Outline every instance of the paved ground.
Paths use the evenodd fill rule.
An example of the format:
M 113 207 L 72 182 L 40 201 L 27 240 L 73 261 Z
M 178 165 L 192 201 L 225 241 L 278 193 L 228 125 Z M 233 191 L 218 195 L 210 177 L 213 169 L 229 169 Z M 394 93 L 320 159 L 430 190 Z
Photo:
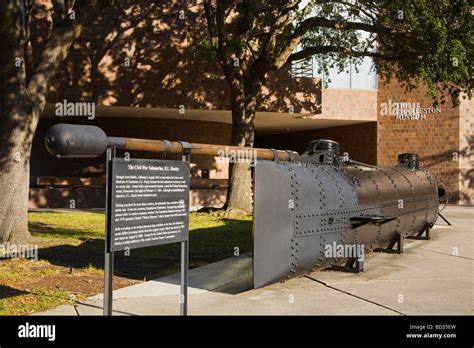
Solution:
M 356 274 L 328 271 L 315 272 L 307 276 L 255 290 L 250 289 L 252 259 L 247 254 L 189 271 L 189 315 L 229 315 L 282 314 L 293 315 L 316 314 L 326 315 L 337 314 L 385 315 L 444 314 L 474 314 L 473 262 L 474 258 L 474 207 L 462 207 L 448 206 L 442 213 L 454 225 L 449 227 L 440 219 L 432 231 L 432 239 L 428 241 L 406 240 L 403 255 L 374 253 L 366 257 L 365 272 Z M 114 315 L 178 315 L 179 274 L 166 277 L 114 291 Z M 97 315 L 102 313 L 102 295 L 98 295 L 76 306 L 67 305 L 39 314 L 50 315 Z

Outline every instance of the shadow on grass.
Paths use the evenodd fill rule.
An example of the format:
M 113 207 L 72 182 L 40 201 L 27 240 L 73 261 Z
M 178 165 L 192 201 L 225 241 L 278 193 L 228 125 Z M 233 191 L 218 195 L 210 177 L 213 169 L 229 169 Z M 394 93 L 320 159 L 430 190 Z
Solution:
M 72 238 L 84 241 L 91 239 L 97 239 L 97 233 L 92 232 L 88 232 L 83 229 L 59 228 L 40 222 L 29 222 L 28 227 L 30 232 L 39 237 L 43 237 L 47 236 L 49 237 L 53 236 L 63 238 Z
M 28 292 L 16 289 L 8 286 L 2 285 L 0 285 L 0 300 L 7 298 L 12 297 L 18 296 L 23 294 L 27 294 Z
M 223 226 L 195 229 L 190 231 L 189 260 L 190 269 L 234 256 L 235 247 L 239 248 L 240 253 L 250 252 L 252 248 L 252 221 L 246 221 L 227 219 L 222 219 Z M 153 279 L 179 271 L 180 265 L 180 243 L 130 250 L 130 256 L 126 256 L 123 252 L 116 252 L 114 275 L 133 279 L 146 280 Z M 55 265 L 76 269 L 88 267 L 93 267 L 103 269 L 104 259 L 104 239 L 87 239 L 77 246 L 67 244 L 43 248 L 38 251 L 39 259 L 46 260 Z M 66 230 L 47 227 L 50 234 L 62 235 L 66 238 L 79 231 L 72 231 L 68 234 Z

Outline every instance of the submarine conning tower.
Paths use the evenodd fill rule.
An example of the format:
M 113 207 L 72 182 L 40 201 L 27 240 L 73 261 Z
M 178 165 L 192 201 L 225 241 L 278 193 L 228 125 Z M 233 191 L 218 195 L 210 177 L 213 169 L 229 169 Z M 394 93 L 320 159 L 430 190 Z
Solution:
M 418 170 L 419 168 L 419 156 L 415 153 L 400 153 L 399 155 L 398 153 L 398 158 L 396 167 L 401 168 L 405 168 L 413 170 Z
M 304 154 L 300 156 L 300 160 L 306 162 L 325 164 L 329 165 L 333 165 L 337 164 L 338 160 L 339 150 L 339 143 L 335 141 L 331 140 L 323 139 L 320 139 L 309 142 L 307 146 L 307 150 Z

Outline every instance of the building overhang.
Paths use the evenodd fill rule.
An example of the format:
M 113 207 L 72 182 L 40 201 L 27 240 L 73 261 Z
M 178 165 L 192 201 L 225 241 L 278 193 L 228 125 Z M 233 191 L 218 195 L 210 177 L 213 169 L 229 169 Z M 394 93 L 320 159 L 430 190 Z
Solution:
M 377 92 L 361 90 L 343 90 L 329 89 L 322 92 L 324 103 L 322 113 L 293 113 L 271 112 L 256 112 L 255 129 L 257 134 L 271 134 L 304 131 L 314 129 L 336 127 L 368 122 L 377 122 Z M 232 119 L 230 110 L 187 109 L 183 110 L 171 108 L 114 106 L 95 106 L 95 118 L 129 118 L 134 119 L 139 118 L 196 121 L 213 122 L 231 124 Z M 48 102 L 42 117 L 47 118 L 56 117 L 54 104 Z

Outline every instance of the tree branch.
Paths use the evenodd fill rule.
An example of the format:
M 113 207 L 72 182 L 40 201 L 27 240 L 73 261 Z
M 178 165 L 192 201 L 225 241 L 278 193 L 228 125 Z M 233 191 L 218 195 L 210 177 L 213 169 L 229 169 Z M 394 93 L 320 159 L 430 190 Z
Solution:
M 336 53 L 345 54 L 349 56 L 360 57 L 364 56 L 376 58 L 390 61 L 399 59 L 400 57 L 393 56 L 389 56 L 375 52 L 371 51 L 360 51 L 354 50 L 350 48 L 338 46 L 330 45 L 325 46 L 321 46 L 309 47 L 302 50 L 298 52 L 293 53 L 288 57 L 288 61 L 293 61 L 302 59 L 318 54 Z
M 218 42 L 217 23 L 216 22 L 216 2 L 215 0 L 211 1 L 210 0 L 208 1 L 204 1 L 204 6 L 207 23 L 208 30 L 211 41 L 212 46 L 217 50 Z
M 64 22 L 66 18 L 67 15 L 66 10 L 67 12 L 66 1 L 64 0 L 53 0 L 53 28 L 57 28 L 61 26 Z
M 360 22 L 342 21 L 331 20 L 321 17 L 313 17 L 306 19 L 299 24 L 296 29 L 293 36 L 297 37 L 302 35 L 312 28 L 322 27 L 340 30 L 357 30 L 380 34 L 387 34 L 392 33 L 392 30 L 383 26 L 379 25 L 374 25 Z
M 70 19 L 67 17 L 55 30 L 53 27 L 53 32 L 42 52 L 38 63 L 34 69 L 27 87 L 27 92 L 32 110 L 32 116 L 35 117 L 39 116 L 44 108 L 53 77 L 54 77 L 60 64 L 66 59 L 70 48 L 74 40 L 79 37 L 81 33 L 86 26 L 89 14 L 94 14 L 108 6 L 113 0 L 98 0 L 90 2 L 80 1 L 79 8 L 75 8 L 76 14 L 76 19 Z
M 67 56 L 69 49 L 73 42 L 80 34 L 84 27 L 83 23 L 75 23 L 77 24 L 68 25 L 53 33 L 48 42 L 45 46 L 42 53 L 38 64 L 33 72 L 29 83 L 27 89 L 32 106 L 36 109 L 34 112 L 40 113 L 46 103 L 46 98 L 50 87 L 51 81 L 55 74 L 60 64 Z

